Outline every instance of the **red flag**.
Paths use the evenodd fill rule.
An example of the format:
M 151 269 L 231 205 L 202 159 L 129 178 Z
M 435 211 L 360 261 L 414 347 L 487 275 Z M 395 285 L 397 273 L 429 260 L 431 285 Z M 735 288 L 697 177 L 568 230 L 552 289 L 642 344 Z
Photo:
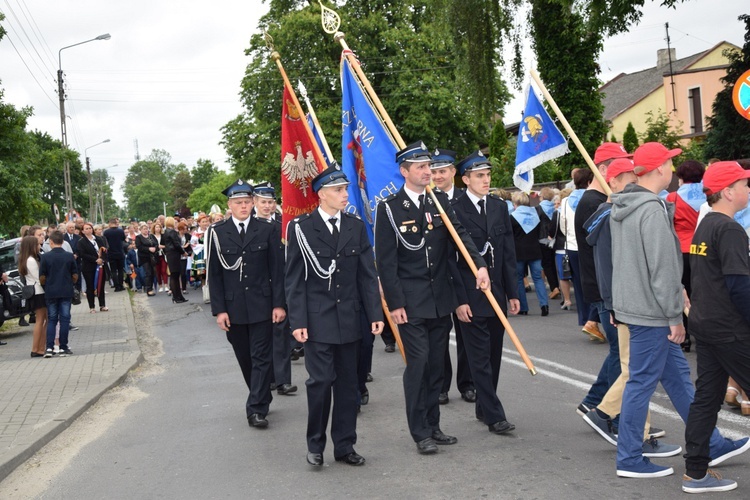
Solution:
M 288 88 L 285 84 L 283 98 L 283 107 L 281 125 L 281 182 L 283 210 L 282 223 L 282 238 L 286 239 L 286 229 L 289 222 L 296 217 L 310 212 L 318 206 L 318 198 L 311 185 L 313 178 L 321 171 L 325 169 L 325 165 L 316 163 L 316 155 L 313 145 L 305 128 L 305 118 L 301 111 L 295 105 Z

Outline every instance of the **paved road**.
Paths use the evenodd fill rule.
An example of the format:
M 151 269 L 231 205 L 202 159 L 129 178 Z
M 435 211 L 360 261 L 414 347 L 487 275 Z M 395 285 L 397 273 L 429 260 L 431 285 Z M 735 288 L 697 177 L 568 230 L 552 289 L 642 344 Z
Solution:
M 144 397 L 135 398 L 104 430 L 97 428 L 96 435 L 53 477 L 44 474 L 44 455 L 19 470 L 24 482 L 44 485 L 33 496 L 43 498 L 304 498 L 673 498 L 679 495 L 683 460 L 679 456 L 657 461 L 674 466 L 678 474 L 666 478 L 646 480 L 622 479 L 615 477 L 614 448 L 591 431 L 574 412 L 596 374 L 607 347 L 589 341 L 576 326 L 576 313 L 553 309 L 548 319 L 535 315 L 512 320 L 540 374 L 531 378 L 507 339 L 499 393 L 516 431 L 511 436 L 494 436 L 474 416 L 473 406 L 462 401 L 453 386 L 450 404 L 442 407 L 442 429 L 458 438 L 458 445 L 442 448 L 438 456 L 418 456 L 407 430 L 401 381 L 403 364 L 399 355 L 384 353 L 380 339 L 376 340 L 370 404 L 364 408 L 359 421 L 357 451 L 367 458 L 367 465 L 357 469 L 334 462 L 330 449 L 325 456 L 327 466 L 312 472 L 305 462 L 305 373 L 302 361 L 293 362 L 293 379 L 301 390 L 294 396 L 275 396 L 266 431 L 248 428 L 244 415 L 245 386 L 224 334 L 217 330 L 207 307 L 193 303 L 173 308 L 162 295 L 153 299 L 138 296 L 135 307 L 150 307 L 153 336 L 163 341 L 163 356 L 154 363 L 161 368 L 131 382 Z M 668 430 L 666 441 L 683 445 L 684 427 L 661 392 L 655 397 L 653 424 Z M 722 475 L 740 480 L 740 488 L 721 498 L 747 498 L 750 485 L 749 456 L 731 460 L 720 468 Z M 750 434 L 750 421 L 731 411 L 723 411 L 719 426 L 733 436 Z M 23 498 L 23 488 L 13 476 L 0 485 L 0 498 Z M 532 315 L 539 309 L 531 302 Z

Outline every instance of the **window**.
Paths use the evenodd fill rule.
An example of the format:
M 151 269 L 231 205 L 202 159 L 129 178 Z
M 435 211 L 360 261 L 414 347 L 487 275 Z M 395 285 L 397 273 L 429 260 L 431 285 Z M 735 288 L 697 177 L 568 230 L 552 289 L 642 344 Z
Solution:
M 701 133 L 704 131 L 703 122 L 703 117 L 701 97 L 700 87 L 696 87 L 688 90 L 688 95 L 690 114 L 690 123 L 691 133 Z

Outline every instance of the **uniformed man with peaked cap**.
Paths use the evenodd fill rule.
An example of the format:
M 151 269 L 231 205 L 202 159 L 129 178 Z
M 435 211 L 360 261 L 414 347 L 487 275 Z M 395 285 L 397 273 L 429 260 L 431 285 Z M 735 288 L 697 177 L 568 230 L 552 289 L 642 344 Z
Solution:
M 360 314 L 364 312 L 369 319 L 373 334 L 380 334 L 383 328 L 382 313 L 373 253 L 364 223 L 359 217 L 344 212 L 348 199 L 347 187 L 349 182 L 345 174 L 334 164 L 312 179 L 312 189 L 317 192 L 320 201 L 319 208 L 290 222 L 287 233 L 286 295 L 290 308 L 290 323 L 295 340 L 305 343 L 305 364 L 310 378 L 306 381 L 308 408 L 307 443 L 307 463 L 321 467 L 326 443 L 326 433 L 333 394 L 333 408 L 331 430 L 335 459 L 349 465 L 357 466 L 365 464 L 365 459 L 355 452 L 358 392 L 357 369 L 361 339 Z
M 377 264 L 383 290 L 392 318 L 401 331 L 407 363 L 403 377 L 407 418 L 410 432 L 420 454 L 432 454 L 438 451 L 437 445 L 449 445 L 457 442 L 456 438 L 443 433 L 440 427 L 439 393 L 442 385 L 445 350 L 452 324 L 450 315 L 458 305 L 451 277 L 451 271 L 457 272 L 454 243 L 435 203 L 425 190 L 431 181 L 430 154 L 423 142 L 416 142 L 399 151 L 395 157 L 406 183 L 397 193 L 388 197 L 378 205 L 375 234 Z M 479 269 L 477 286 L 489 286 L 486 264 L 456 217 L 445 194 L 437 193 L 438 200 Z
M 246 407 L 246 412 L 249 426 L 263 428 L 269 426 L 266 418 L 272 398 L 270 387 L 271 382 L 272 336 L 273 325 L 285 319 L 283 279 L 283 250 L 278 226 L 270 221 L 251 217 L 251 211 L 253 207 L 252 186 L 243 180 L 238 180 L 222 192 L 227 196 L 231 217 L 210 227 L 207 239 L 207 277 L 210 288 L 211 309 L 220 328 L 227 332 L 227 339 L 231 343 L 249 391 Z
M 492 164 L 479 150 L 456 164 L 468 189 L 463 196 L 452 201 L 452 207 L 482 255 L 488 263 L 493 295 L 507 316 L 509 301 L 511 314 L 517 314 L 520 309 L 517 286 L 516 259 L 513 234 L 507 205 L 501 198 L 489 194 Z M 511 431 L 516 427 L 507 421 L 503 406 L 497 395 L 497 390 L 502 354 L 504 328 L 484 293 L 475 288 L 473 274 L 463 257 L 459 256 L 459 277 L 455 280 L 460 305 L 456 312 L 461 326 L 469 366 L 477 393 L 476 416 L 485 422 L 492 433 L 503 434 Z

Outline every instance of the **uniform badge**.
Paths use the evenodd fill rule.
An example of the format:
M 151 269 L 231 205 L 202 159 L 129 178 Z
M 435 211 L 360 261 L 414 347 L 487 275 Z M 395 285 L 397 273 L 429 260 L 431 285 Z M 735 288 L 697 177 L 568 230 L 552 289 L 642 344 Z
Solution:
M 433 201 L 431 197 L 428 197 L 427 200 L 428 204 L 433 205 Z
M 413 225 L 411 229 L 413 233 L 417 233 L 418 231 L 418 229 L 416 225 Z
M 430 223 L 431 224 L 427 224 L 429 225 L 427 226 L 429 230 L 432 230 L 433 229 L 433 225 Z
M 403 207 L 407 209 L 409 209 L 411 204 L 409 200 L 404 200 L 403 203 Z
M 402 225 L 403 226 L 399 226 L 401 227 L 399 228 L 402 233 L 406 232 L 407 231 L 407 227 Z

